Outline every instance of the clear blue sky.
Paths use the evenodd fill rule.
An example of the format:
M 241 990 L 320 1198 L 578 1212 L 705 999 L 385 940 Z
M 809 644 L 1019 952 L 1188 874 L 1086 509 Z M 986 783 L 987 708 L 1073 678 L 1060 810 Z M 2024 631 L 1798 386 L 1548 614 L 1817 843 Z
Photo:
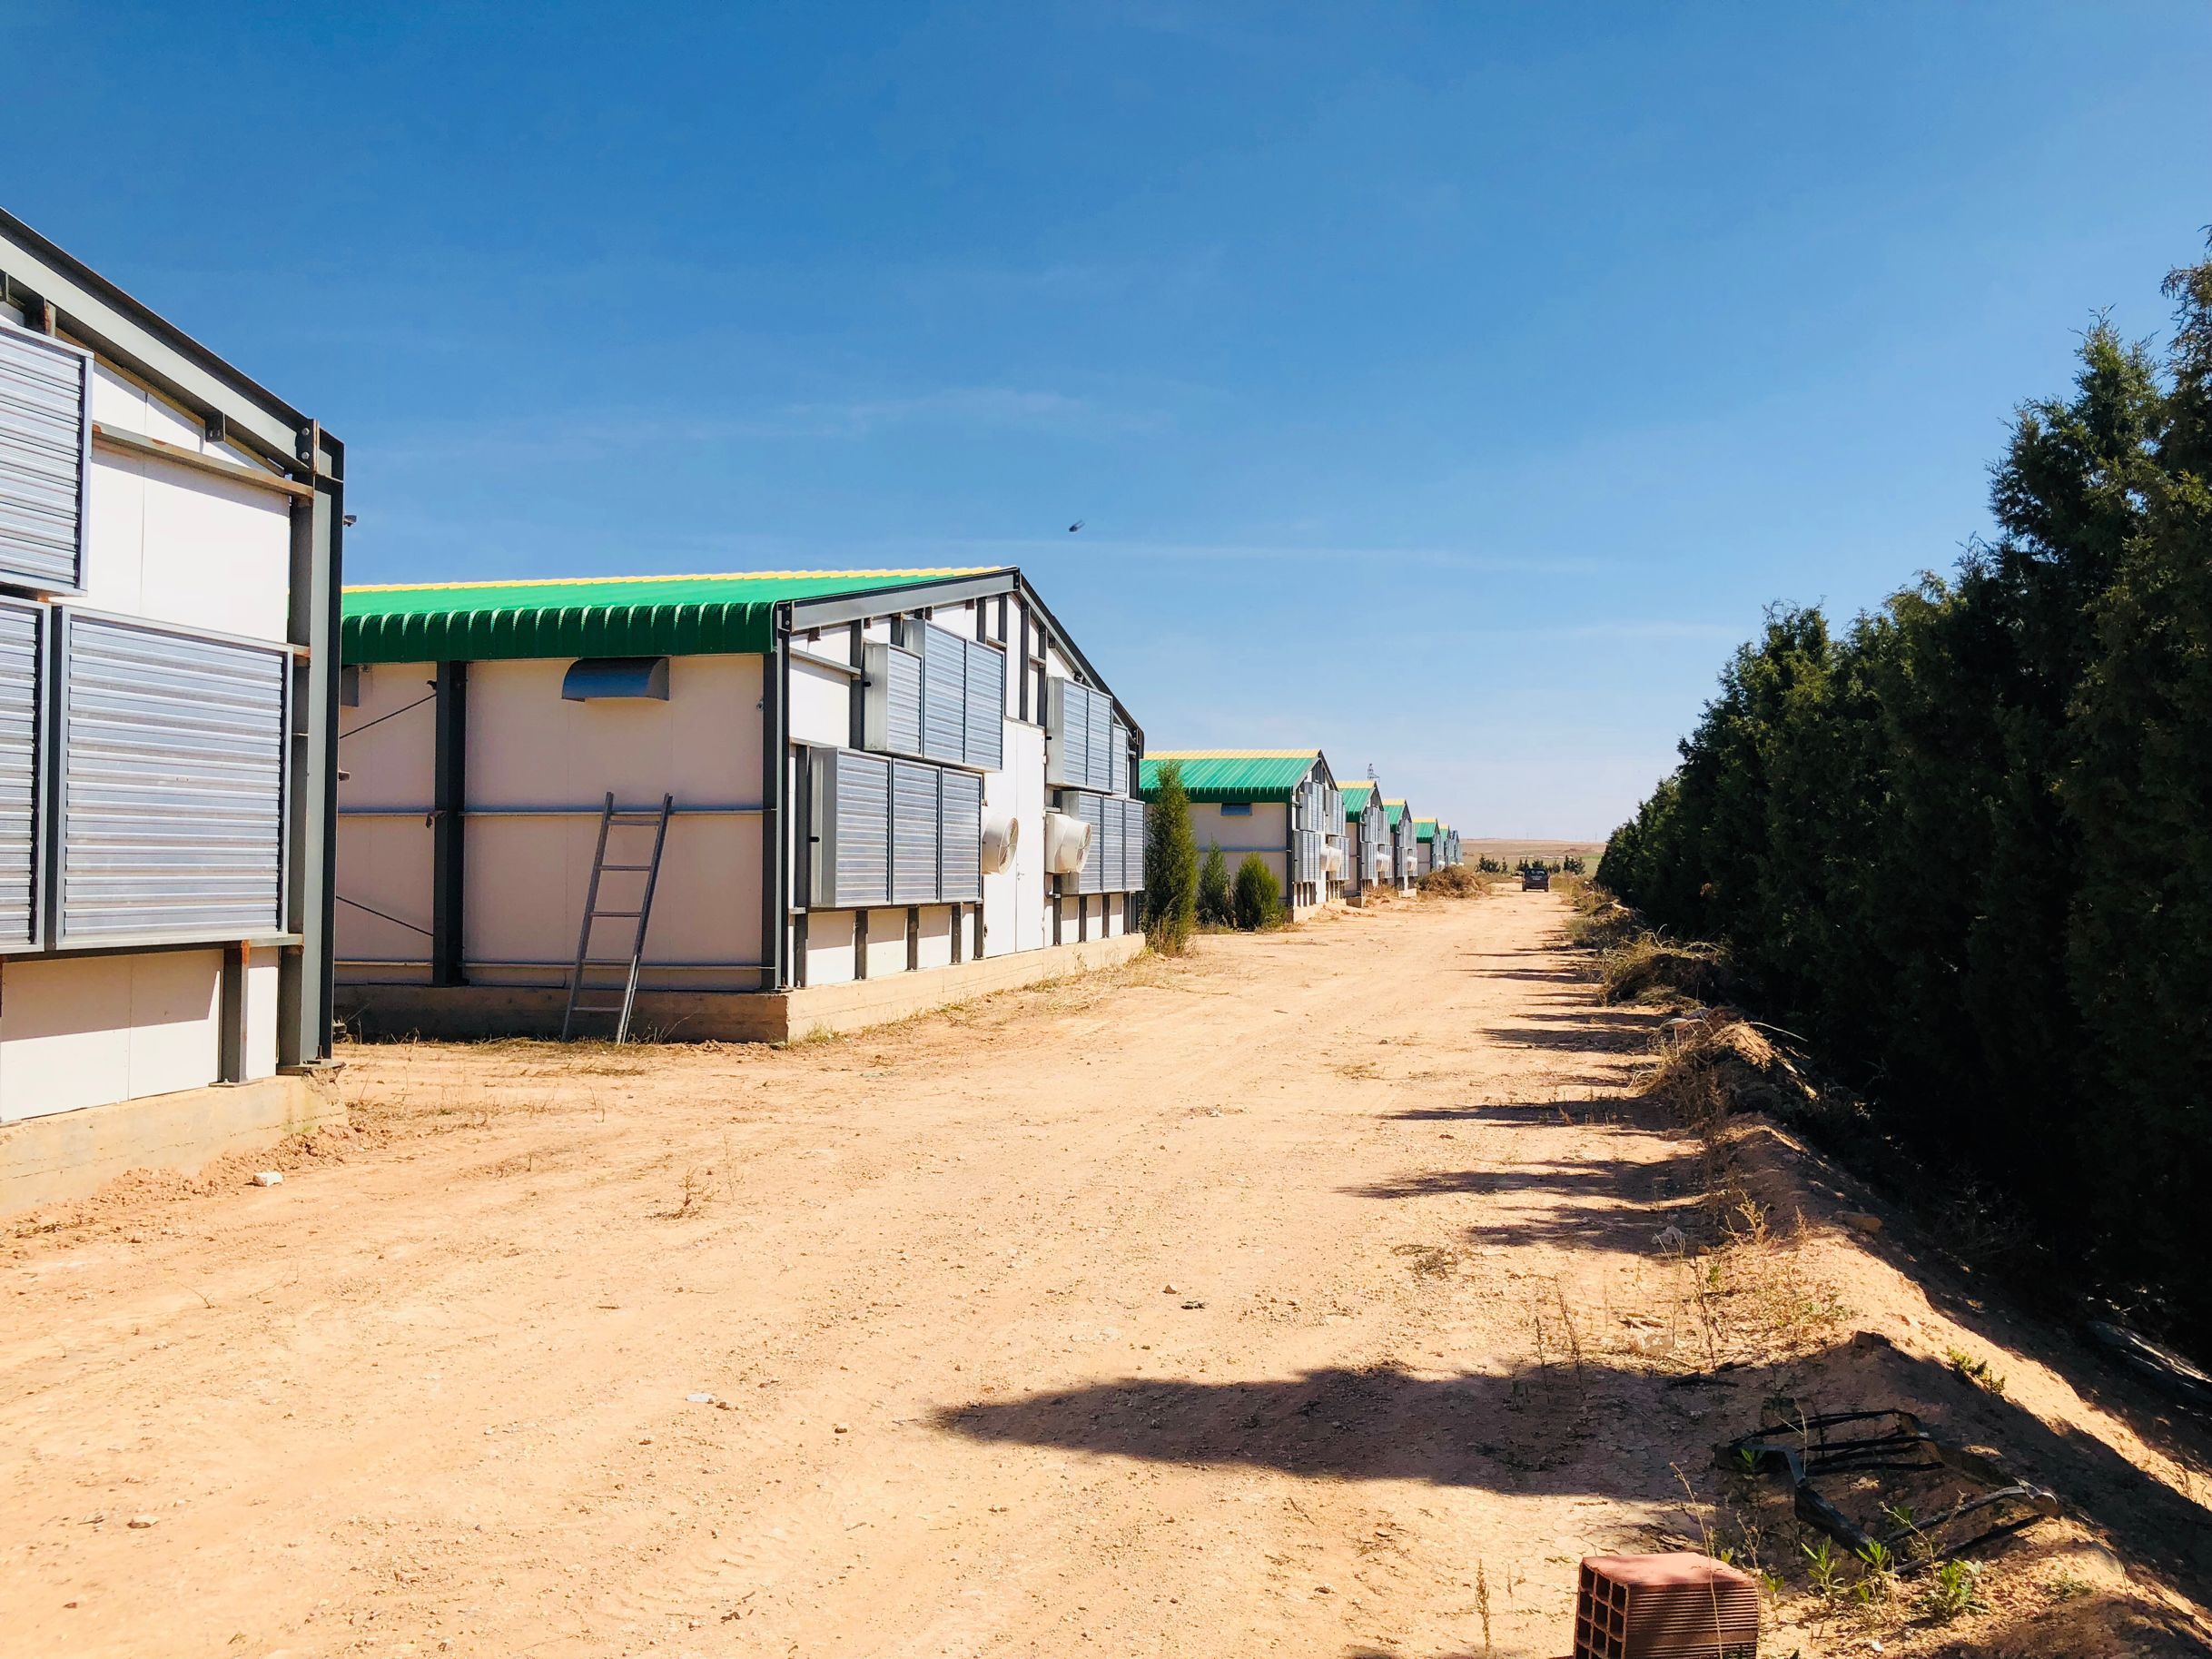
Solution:
M 0 201 L 328 424 L 351 446 L 349 576 L 371 580 L 920 562 L 1022 564 L 1162 746 L 1323 745 L 1345 775 L 1366 769 L 1472 834 L 1602 835 L 1664 771 L 1725 653 L 1775 597 L 1860 607 L 1986 528 L 1986 472 L 2012 403 L 2063 385 L 2074 337 L 2101 306 L 2133 333 L 2164 327 L 2159 275 L 2199 250 L 2212 211 L 2212 9 L 2201 5 L 1610 7 L 1150 3 L 640 7 L 79 6 L 0 2 L 9 75 Z

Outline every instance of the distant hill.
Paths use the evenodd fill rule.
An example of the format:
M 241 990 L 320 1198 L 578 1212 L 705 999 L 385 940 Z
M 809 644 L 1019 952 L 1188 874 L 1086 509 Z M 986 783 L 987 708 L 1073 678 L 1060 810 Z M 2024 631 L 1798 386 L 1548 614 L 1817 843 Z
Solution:
M 1503 838 L 1462 837 L 1462 854 L 1470 861 L 1482 856 L 1513 864 L 1525 857 L 1555 861 L 1568 855 L 1579 855 L 1593 864 L 1605 849 L 1605 841 L 1583 841 Z

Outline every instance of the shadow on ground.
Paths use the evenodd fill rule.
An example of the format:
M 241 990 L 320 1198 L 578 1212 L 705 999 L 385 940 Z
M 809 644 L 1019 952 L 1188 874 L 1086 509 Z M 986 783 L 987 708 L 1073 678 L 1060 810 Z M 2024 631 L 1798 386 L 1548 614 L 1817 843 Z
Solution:
M 982 1443 L 1029 1445 L 1185 1466 L 1261 1467 L 1315 1480 L 1409 1482 L 1511 1493 L 1589 1496 L 1667 1509 L 1680 1503 L 1676 1463 L 1708 1485 L 1712 1447 L 1757 1426 L 1771 1397 L 1788 1397 L 1811 1412 L 1885 1407 L 1914 1410 L 1935 1433 L 1994 1450 L 2019 1473 L 2052 1488 L 2070 1513 L 2109 1536 L 2117 1546 L 2200 1600 L 2212 1582 L 2212 1531 L 2206 1510 L 2128 1462 L 2101 1442 L 1971 1387 L 1944 1365 L 1864 1334 L 1775 1367 L 1712 1376 L 1671 1373 L 1609 1359 L 1429 1377 L 1394 1368 L 1319 1369 L 1288 1378 L 1236 1382 L 1130 1378 L 1080 1388 L 944 1407 L 933 1417 L 938 1429 Z

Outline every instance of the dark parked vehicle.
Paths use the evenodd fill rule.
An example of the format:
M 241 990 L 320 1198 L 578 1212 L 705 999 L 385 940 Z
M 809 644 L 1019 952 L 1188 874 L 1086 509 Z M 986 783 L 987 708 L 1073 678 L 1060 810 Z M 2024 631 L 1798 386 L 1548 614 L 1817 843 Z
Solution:
M 1529 868 L 1523 871 L 1523 891 L 1536 890 L 1549 891 L 1549 871 L 1543 868 Z

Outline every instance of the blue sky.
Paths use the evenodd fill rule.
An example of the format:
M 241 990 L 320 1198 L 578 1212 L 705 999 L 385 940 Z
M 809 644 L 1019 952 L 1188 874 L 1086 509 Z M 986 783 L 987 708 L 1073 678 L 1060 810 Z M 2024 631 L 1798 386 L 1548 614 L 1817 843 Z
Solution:
M 1021 563 L 1162 746 L 1323 745 L 1343 775 L 1366 771 L 1473 834 L 1602 835 L 1664 770 L 1725 654 L 1775 598 L 1861 607 L 1986 528 L 1986 470 L 2015 401 L 2062 387 L 2075 337 L 2100 307 L 2135 334 L 2164 327 L 2159 275 L 2201 249 L 2212 196 L 2212 7 L 2171 5 L 1319 6 L 1182 4 L 666 7 L 92 7 L 0 0 L 0 35 L 19 68 L 0 114 L 8 207 L 316 416 L 349 441 L 353 580 L 913 563 Z

